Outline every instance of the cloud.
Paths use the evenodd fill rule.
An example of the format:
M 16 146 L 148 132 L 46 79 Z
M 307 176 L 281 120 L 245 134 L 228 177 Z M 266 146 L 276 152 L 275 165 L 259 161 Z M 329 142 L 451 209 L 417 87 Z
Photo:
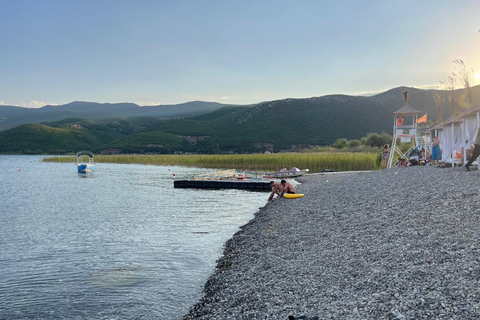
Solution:
M 32 100 L 30 102 L 26 103 L 22 103 L 21 105 L 22 107 L 33 108 L 40 108 L 48 104 L 42 101 Z
M 161 104 L 160 102 L 146 102 L 142 101 L 140 102 L 136 102 L 137 105 L 142 106 L 157 106 Z
M 41 101 L 36 100 L 32 100 L 29 102 L 25 102 L 14 104 L 10 104 L 11 106 L 15 106 L 27 108 L 40 108 L 46 105 L 59 105 L 55 103 L 48 103 Z M 0 101 L 0 105 L 7 105 L 2 101 Z
M 431 89 L 436 90 L 440 89 L 440 86 L 438 85 L 423 85 L 421 86 L 415 86 L 415 88 L 420 89 Z
M 381 93 L 382 93 L 382 91 L 378 91 L 376 92 L 358 92 L 353 94 L 353 95 L 358 96 L 366 96 L 366 97 L 375 95 Z

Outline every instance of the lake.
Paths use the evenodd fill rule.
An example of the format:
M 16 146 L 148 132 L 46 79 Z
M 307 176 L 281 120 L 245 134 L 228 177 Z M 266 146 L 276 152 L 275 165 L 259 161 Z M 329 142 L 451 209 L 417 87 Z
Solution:
M 209 191 L 173 188 L 173 173 L 178 177 L 189 177 L 209 170 L 194 168 L 108 164 L 96 164 L 94 173 L 90 175 L 77 174 L 75 164 L 41 163 L 41 156 L 0 156 L 0 319 L 180 319 L 200 297 L 205 283 L 222 253 L 224 243 L 243 225 L 253 218 L 253 214 L 266 203 L 268 193 L 228 190 Z

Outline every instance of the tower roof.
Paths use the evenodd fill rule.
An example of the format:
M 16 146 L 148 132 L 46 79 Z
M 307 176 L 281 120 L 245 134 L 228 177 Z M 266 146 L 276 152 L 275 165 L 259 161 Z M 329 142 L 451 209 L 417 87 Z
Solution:
M 423 114 L 423 112 L 417 110 L 407 105 L 404 106 L 398 110 L 392 113 L 391 116 L 396 115 L 410 116 L 412 115 Z

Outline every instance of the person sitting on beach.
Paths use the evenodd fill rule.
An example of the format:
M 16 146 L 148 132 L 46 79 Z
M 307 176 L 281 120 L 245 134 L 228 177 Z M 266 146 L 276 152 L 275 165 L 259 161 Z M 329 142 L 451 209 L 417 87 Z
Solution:
M 400 167 L 405 167 L 406 165 L 406 163 L 405 158 L 401 157 L 399 157 L 396 163 L 396 165 L 398 165 Z
M 431 153 L 427 151 L 426 154 L 427 161 L 431 164 L 432 162 L 432 158 Z
M 416 147 L 412 149 L 410 153 L 410 157 L 407 161 L 407 166 L 416 165 L 420 164 L 419 163 L 421 151 Z
M 420 151 L 420 160 L 419 164 L 422 165 L 426 165 L 428 161 L 428 152 L 424 149 L 426 148 L 422 148 Z
M 296 193 L 296 189 L 295 188 L 292 184 L 285 181 L 286 180 L 281 180 L 282 190 L 280 197 L 282 197 L 284 193 L 290 194 L 294 194 Z
M 269 201 L 273 200 L 274 195 L 277 194 L 280 198 L 280 194 L 281 192 L 283 196 L 283 188 L 282 184 L 278 183 L 274 182 L 276 181 L 271 181 L 270 184 L 272 191 L 268 200 Z

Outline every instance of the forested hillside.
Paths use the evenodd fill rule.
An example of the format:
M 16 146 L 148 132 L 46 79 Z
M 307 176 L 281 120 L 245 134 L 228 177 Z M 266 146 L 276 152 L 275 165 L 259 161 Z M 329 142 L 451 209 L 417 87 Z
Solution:
M 68 119 L 56 122 L 40 124 L 28 124 L 0 132 L 0 151 L 14 153 L 18 152 L 35 153 L 57 153 L 74 152 L 82 149 L 99 150 L 106 144 L 122 137 L 133 134 L 149 126 L 159 122 L 159 120 L 154 118 L 131 118 L 127 119 L 109 119 L 97 121 L 82 119 Z
M 365 136 L 370 132 L 391 134 L 393 121 L 390 114 L 404 105 L 402 91 L 409 90 L 409 105 L 418 110 L 427 114 L 430 121 L 437 121 L 438 112 L 433 94 L 438 94 L 442 101 L 442 118 L 446 119 L 450 115 L 451 109 L 448 92 L 400 87 L 372 97 L 364 97 L 341 95 L 332 95 L 302 99 L 285 99 L 260 103 L 254 106 L 226 106 L 211 112 L 187 118 L 161 119 L 150 117 L 117 118 L 100 120 L 68 119 L 55 122 L 46 122 L 40 125 L 26 125 L 0 132 L 0 152 L 22 152 L 26 150 L 40 150 L 44 152 L 59 150 L 70 152 L 85 148 L 96 152 L 127 153 L 237 153 L 294 151 L 315 146 L 329 145 L 339 138 L 358 139 Z M 464 90 L 456 90 L 455 95 L 456 109 L 468 107 Z M 472 88 L 474 101 L 480 101 L 480 86 Z M 65 108 L 76 110 L 75 105 Z M 129 104 L 122 107 L 129 110 Z M 4 108 L 12 113 L 11 108 Z
M 385 105 L 368 98 L 339 95 L 333 95 L 318 98 L 300 99 L 288 99 L 262 103 L 249 109 L 239 108 L 224 108 L 212 113 L 188 119 L 178 119 L 162 122 L 141 132 L 110 143 L 107 147 L 114 148 L 120 148 L 128 152 L 148 152 L 149 148 L 144 146 L 157 144 L 165 146 L 165 152 L 181 151 L 190 152 L 263 152 L 267 151 L 274 152 L 298 149 L 313 145 L 324 145 L 333 143 L 336 139 L 341 138 L 353 139 L 363 137 L 369 132 L 391 132 L 391 119 L 389 114 L 394 111 L 395 107 Z M 166 145 L 166 140 L 173 142 L 173 135 L 183 140 L 176 139 L 174 144 Z M 169 135 L 154 135 L 161 132 Z
M 213 102 L 194 101 L 175 105 L 142 106 L 132 103 L 100 103 L 92 102 L 76 101 L 63 105 L 48 105 L 41 108 L 26 108 L 0 105 L 0 130 L 8 129 L 22 124 L 33 123 L 39 123 L 63 120 L 69 118 L 80 118 L 94 120 L 109 118 L 126 117 L 149 117 L 162 118 L 191 117 L 211 112 L 223 108 L 224 104 Z

